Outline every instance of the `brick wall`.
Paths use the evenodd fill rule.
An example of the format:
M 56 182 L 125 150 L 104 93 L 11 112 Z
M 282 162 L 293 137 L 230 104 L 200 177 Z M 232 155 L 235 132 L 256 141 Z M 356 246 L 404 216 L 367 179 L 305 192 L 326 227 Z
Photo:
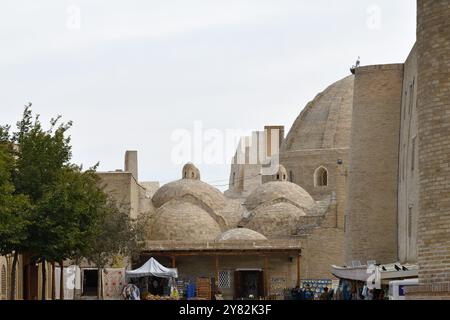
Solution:
M 418 100 L 417 104 L 419 135 L 419 182 L 420 194 L 419 203 L 420 207 L 418 233 L 419 287 L 411 290 L 409 298 L 425 299 L 450 298 L 450 164 L 450 36 L 450 0 L 417 0 L 418 16 L 417 38 L 418 54 Z
M 401 125 L 399 150 L 398 199 L 398 239 L 399 259 L 401 263 L 417 263 L 417 232 L 419 205 L 419 175 L 418 154 L 419 148 L 418 143 L 417 104 L 417 47 L 414 47 L 405 63 L 405 67 L 403 84 Z
M 397 257 L 397 184 L 401 97 L 403 78 L 403 65 L 399 64 L 362 67 L 357 69 L 355 78 L 351 143 L 350 162 L 346 216 L 345 253 L 345 264 L 357 259 L 363 264 L 368 260 L 375 260 L 380 263 L 385 263 L 396 261 Z

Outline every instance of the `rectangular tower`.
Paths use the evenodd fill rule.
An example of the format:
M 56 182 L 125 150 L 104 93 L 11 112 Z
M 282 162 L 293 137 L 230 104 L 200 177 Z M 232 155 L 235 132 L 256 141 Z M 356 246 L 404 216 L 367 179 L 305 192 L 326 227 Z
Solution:
M 418 90 L 417 112 L 418 120 L 419 160 L 419 193 L 418 252 L 419 274 L 419 287 L 408 290 L 408 298 L 429 299 L 450 299 L 450 151 L 450 0 L 417 0 L 417 12 Z

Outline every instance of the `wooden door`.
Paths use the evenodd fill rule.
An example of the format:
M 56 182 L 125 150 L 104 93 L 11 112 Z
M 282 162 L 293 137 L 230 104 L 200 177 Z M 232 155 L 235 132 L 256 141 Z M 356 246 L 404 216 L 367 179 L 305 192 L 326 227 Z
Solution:
M 196 284 L 197 288 L 197 297 L 201 299 L 210 300 L 211 300 L 211 279 L 209 278 L 197 278 Z
M 267 290 L 265 282 L 265 273 L 264 271 L 260 271 L 258 274 L 258 296 L 261 297 L 265 297 L 267 293 L 266 293 L 267 291 L 265 290 Z
M 23 282 L 24 293 L 23 295 L 25 300 L 38 300 L 38 267 L 34 264 L 29 264 L 24 267 Z

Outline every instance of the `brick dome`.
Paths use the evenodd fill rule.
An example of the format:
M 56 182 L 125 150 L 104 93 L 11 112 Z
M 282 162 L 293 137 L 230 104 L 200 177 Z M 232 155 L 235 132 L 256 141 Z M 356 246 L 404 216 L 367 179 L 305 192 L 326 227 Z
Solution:
M 188 201 L 178 200 L 172 200 L 160 207 L 152 218 L 149 233 L 149 240 L 167 241 L 166 240 L 186 242 L 192 242 L 213 241 L 222 234 L 222 229 L 215 217 L 203 209 L 199 206 Z
M 266 205 L 262 205 L 252 211 L 250 217 L 245 225 L 245 227 L 265 235 L 266 236 L 271 238 L 288 237 L 295 231 L 302 217 L 306 215 L 304 211 L 288 202 L 277 202 Z
M 180 199 L 187 196 L 193 197 L 200 202 L 214 211 L 220 211 L 226 204 L 224 195 L 217 189 L 199 180 L 191 179 L 181 179 L 164 185 L 155 193 L 152 199 L 154 205 L 157 209 L 170 201 L 176 199 Z
M 299 186 L 287 181 L 273 181 L 264 184 L 255 189 L 246 200 L 244 204 L 248 212 L 247 217 L 244 218 L 243 223 L 245 227 L 258 232 L 270 238 L 290 236 L 300 222 L 301 217 L 315 213 L 315 209 L 316 203 L 309 193 Z
M 235 228 L 237 229 L 232 229 L 225 232 L 219 236 L 217 240 L 220 241 L 263 241 L 268 239 L 263 235 L 253 230 L 252 230 L 245 228 Z
M 262 205 L 266 205 L 277 202 L 289 202 L 292 206 L 300 209 L 306 213 L 309 213 L 314 210 L 315 202 L 308 192 L 296 184 L 286 181 L 273 181 L 263 184 L 258 187 L 249 195 L 244 204 L 248 211 L 251 211 Z
M 310 101 L 295 121 L 282 146 L 282 152 L 294 151 L 296 150 L 334 148 L 348 148 L 350 144 L 351 123 L 353 103 L 353 92 L 354 76 L 351 75 L 333 84 L 317 95 L 313 101 Z

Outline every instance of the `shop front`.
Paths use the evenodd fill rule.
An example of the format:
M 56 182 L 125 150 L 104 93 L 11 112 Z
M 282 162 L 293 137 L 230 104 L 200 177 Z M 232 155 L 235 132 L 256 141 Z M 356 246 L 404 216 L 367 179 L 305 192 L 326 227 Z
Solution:
M 200 300 L 223 299 L 232 300 L 284 299 L 286 291 L 300 284 L 301 250 L 298 242 L 273 241 L 263 244 L 220 244 L 215 243 L 199 244 L 151 243 L 147 249 L 141 253 L 141 263 L 152 256 L 163 264 L 178 269 L 178 277 L 176 281 L 178 294 L 180 299 Z M 156 289 L 160 295 L 166 285 L 164 281 L 149 279 L 149 283 L 142 289 L 153 295 Z
M 413 264 L 406 264 L 394 263 L 381 265 L 376 263 L 368 265 L 361 265 L 353 267 L 341 266 L 332 266 L 332 272 L 339 280 L 339 286 L 335 296 L 337 300 L 382 300 L 395 299 L 399 296 L 398 292 L 394 293 L 392 289 L 397 287 L 392 285 L 398 282 L 410 282 L 415 283 L 418 276 L 418 266 Z

